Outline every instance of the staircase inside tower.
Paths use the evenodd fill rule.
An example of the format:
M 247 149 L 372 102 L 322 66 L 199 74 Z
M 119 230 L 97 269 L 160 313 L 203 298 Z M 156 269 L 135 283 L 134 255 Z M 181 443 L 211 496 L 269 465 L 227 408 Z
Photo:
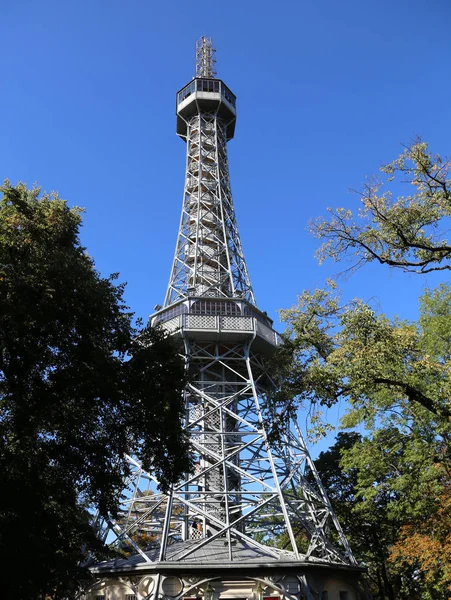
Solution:
M 225 145 L 225 125 L 213 115 L 204 114 L 191 118 L 189 124 L 186 194 L 187 211 L 189 215 L 189 232 L 185 249 L 185 258 L 189 271 L 187 282 L 197 295 L 217 295 L 219 290 L 225 297 L 230 297 L 232 292 L 230 286 L 228 257 L 226 249 L 228 224 L 224 217 L 224 205 L 221 192 L 225 187 L 224 175 L 227 171 L 226 158 L 221 150 Z
M 218 533 L 219 529 L 218 523 L 236 520 L 241 512 L 240 502 L 237 495 L 241 487 L 241 477 L 237 470 L 232 469 L 229 465 L 238 466 L 240 461 L 239 425 L 232 415 L 237 412 L 237 405 L 240 392 L 236 377 L 224 365 L 212 362 L 205 364 L 194 364 L 194 369 L 199 369 L 198 380 L 191 385 L 187 397 L 189 416 L 189 429 L 192 442 L 199 450 L 196 469 L 200 476 L 196 482 L 198 495 L 190 499 L 203 510 L 187 516 L 192 522 L 192 527 L 189 533 L 189 538 L 193 539 L 210 536 Z M 210 520 L 206 515 L 214 517 Z

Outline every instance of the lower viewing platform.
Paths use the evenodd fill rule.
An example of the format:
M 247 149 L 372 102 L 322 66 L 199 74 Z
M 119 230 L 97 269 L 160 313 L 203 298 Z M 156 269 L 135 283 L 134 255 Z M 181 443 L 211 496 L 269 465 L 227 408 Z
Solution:
M 151 317 L 152 326 L 159 326 L 171 334 L 179 333 L 193 340 L 213 341 L 243 342 L 254 339 L 253 343 L 259 350 L 264 351 L 266 346 L 268 351 L 281 344 L 281 337 L 271 326 L 271 321 L 256 309 L 244 301 L 232 301 L 228 299 L 201 300 L 196 299 L 180 302 L 160 311 Z

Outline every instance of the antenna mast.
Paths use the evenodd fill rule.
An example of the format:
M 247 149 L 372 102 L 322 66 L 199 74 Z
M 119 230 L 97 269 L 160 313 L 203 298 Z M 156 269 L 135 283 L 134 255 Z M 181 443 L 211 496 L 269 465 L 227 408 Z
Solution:
M 213 47 L 212 42 L 212 38 L 208 38 L 203 36 L 196 41 L 196 78 L 214 78 L 216 74 L 215 66 L 216 60 L 214 57 L 216 51 Z

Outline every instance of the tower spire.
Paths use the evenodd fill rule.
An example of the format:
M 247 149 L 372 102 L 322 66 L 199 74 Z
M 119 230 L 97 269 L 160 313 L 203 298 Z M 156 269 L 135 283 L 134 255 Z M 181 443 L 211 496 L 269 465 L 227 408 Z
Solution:
M 204 36 L 196 40 L 196 77 L 201 78 L 214 78 L 216 71 L 214 67 L 216 60 L 214 57 L 216 51 L 213 47 L 212 38 L 208 38 Z

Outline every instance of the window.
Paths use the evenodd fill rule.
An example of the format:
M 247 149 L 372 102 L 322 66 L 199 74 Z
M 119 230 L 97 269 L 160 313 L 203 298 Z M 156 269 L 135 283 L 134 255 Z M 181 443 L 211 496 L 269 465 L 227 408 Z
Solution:
M 194 93 L 195 89 L 195 82 L 193 81 L 182 89 L 178 94 L 178 103 L 180 103 L 193 93 Z
M 183 304 L 179 304 L 172 308 L 171 308 L 155 317 L 154 324 L 155 325 L 159 323 L 165 322 L 172 318 L 181 314 L 187 312 L 187 307 Z
M 236 104 L 236 98 L 234 94 L 223 84 L 222 83 L 221 91 L 222 95 L 226 99 L 234 108 Z
M 125 596 L 125 600 L 137 600 L 137 598 L 135 594 L 126 594 Z
M 260 322 L 268 327 L 271 327 L 271 325 L 268 318 L 267 318 L 259 313 L 253 311 L 250 307 L 246 306 L 245 306 L 244 310 L 244 314 L 247 316 L 252 316 L 254 317 Z
M 241 311 L 239 306 L 233 302 L 214 300 L 198 300 L 191 305 L 191 314 L 200 315 L 209 315 L 232 316 L 237 316 L 241 314 Z
M 219 85 L 219 81 L 214 80 L 198 79 L 197 82 L 197 91 L 219 93 L 220 89 Z
M 105 595 L 100 594 L 102 595 L 97 595 L 95 596 L 95 600 L 105 600 Z

